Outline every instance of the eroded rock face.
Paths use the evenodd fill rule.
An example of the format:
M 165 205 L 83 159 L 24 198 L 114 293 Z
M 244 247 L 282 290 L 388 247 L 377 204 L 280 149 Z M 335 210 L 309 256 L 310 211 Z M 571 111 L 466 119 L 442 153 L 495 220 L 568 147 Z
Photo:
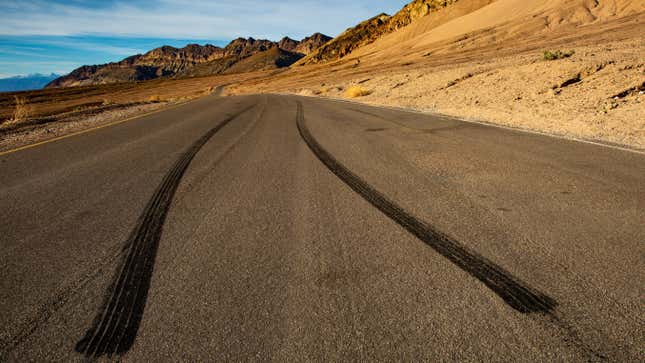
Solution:
M 277 43 L 264 39 L 257 40 L 251 37 L 246 39 L 242 38 L 238 38 L 229 43 L 224 49 L 224 56 L 231 56 L 244 57 L 249 56 L 258 52 L 265 51 L 274 47 L 277 47 Z
M 277 42 L 264 39 L 244 38 L 237 38 L 223 48 L 208 44 L 203 46 L 196 44 L 190 44 L 182 48 L 167 46 L 156 48 L 144 54 L 134 55 L 117 62 L 100 65 L 82 66 L 65 76 L 57 78 L 46 86 L 48 88 L 148 80 L 161 77 L 205 75 L 219 74 L 233 70 L 246 71 L 288 66 L 332 38 L 319 33 L 299 41 L 286 37 Z M 236 63 L 261 53 L 266 53 L 247 61 L 237 67 L 233 67 Z
M 223 57 L 225 53 L 223 49 L 209 44 L 202 46 L 195 44 L 190 44 L 183 48 L 177 48 L 166 46 L 154 49 L 143 55 L 135 58 L 131 65 L 124 61 L 120 62 L 122 66 L 129 65 L 151 67 L 155 69 L 155 75 L 158 77 L 176 74 L 181 71 L 194 65 Z
M 295 49 L 295 52 L 300 54 L 307 55 L 311 53 L 333 39 L 326 35 L 319 33 L 314 33 L 314 34 L 301 40 Z
M 298 47 L 300 42 L 299 42 L 288 37 L 283 37 L 278 43 L 278 48 L 291 52 L 296 52 L 297 47 Z
M 304 64 L 311 64 L 325 62 L 341 58 L 345 56 L 358 47 L 368 44 L 374 41 L 383 34 L 391 17 L 388 14 L 382 13 L 357 25 L 356 27 L 350 28 L 332 40 L 323 45 L 304 59 Z
M 276 43 L 266 40 L 262 40 L 238 38 L 223 48 L 208 44 L 203 46 L 196 44 L 190 44 L 182 48 L 167 46 L 156 48 L 142 55 L 137 55 L 126 58 L 119 62 L 110 63 L 101 65 L 83 66 L 62 77 L 51 82 L 45 87 L 60 87 L 148 80 L 156 78 L 174 76 L 198 65 L 230 57 L 237 59 L 249 56 L 258 52 L 264 51 L 277 46 Z
M 209 44 L 202 46 L 195 44 L 190 44 L 183 48 L 178 48 L 167 46 L 156 48 L 142 55 L 141 54 L 128 57 L 119 62 L 115 62 L 101 65 L 83 66 L 62 77 L 51 82 L 46 87 L 50 88 L 82 85 L 101 84 L 144 80 L 173 75 L 198 64 L 223 57 L 225 53 L 224 49 Z
M 182 71 L 178 76 L 183 77 L 205 76 L 209 75 L 238 73 L 267 70 L 281 68 L 289 66 L 303 57 L 303 55 L 298 53 L 287 51 L 276 46 L 264 51 L 259 52 L 247 57 L 228 56 L 223 58 L 200 64 Z
M 298 54 L 307 55 L 318 48 L 331 40 L 332 38 L 321 33 L 314 33 L 314 34 L 299 41 L 294 40 L 288 37 L 284 37 L 283 39 L 278 42 L 278 48 L 287 51 Z
M 429 14 L 449 6 L 459 0 L 414 0 L 394 15 L 390 16 L 384 13 L 363 22 L 352 28 L 350 28 L 309 55 L 302 62 L 302 64 L 312 64 L 330 61 L 339 59 L 350 53 L 355 49 L 373 42 L 385 34 L 395 31 L 410 24 L 416 20 Z
M 395 31 L 410 24 L 416 20 L 427 15 L 432 12 L 442 9 L 449 6 L 458 1 L 459 0 L 414 0 L 399 11 L 391 18 L 388 25 L 387 32 Z

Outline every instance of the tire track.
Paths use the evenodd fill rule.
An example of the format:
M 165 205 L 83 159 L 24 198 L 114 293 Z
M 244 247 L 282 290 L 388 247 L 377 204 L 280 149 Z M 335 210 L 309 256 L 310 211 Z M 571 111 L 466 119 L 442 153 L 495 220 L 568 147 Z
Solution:
M 466 272 L 480 281 L 501 298 L 509 306 L 521 313 L 550 313 L 557 306 L 557 302 L 547 295 L 531 287 L 501 267 L 445 234 L 437 230 L 431 225 L 418 219 L 375 189 L 339 162 L 317 142 L 306 127 L 302 103 L 297 101 L 297 125 L 300 135 L 310 149 L 327 168 L 371 204 L 402 227 Z
M 472 128 L 474 125 L 460 122 L 455 125 L 435 128 L 422 128 L 412 127 L 396 121 L 390 119 L 377 114 L 373 113 L 363 110 L 352 108 L 348 108 L 348 110 L 366 115 L 372 117 L 377 118 L 381 120 L 398 126 L 402 129 L 412 132 L 420 134 L 433 134 L 440 131 L 453 130 L 459 129 Z
M 553 298 L 529 286 L 499 266 L 436 229 L 431 225 L 416 218 L 372 187 L 340 163 L 319 144 L 306 127 L 302 103 L 298 101 L 297 124 L 300 135 L 312 151 L 328 168 L 351 188 L 383 213 L 459 267 L 483 283 L 511 307 L 524 314 L 529 314 L 530 318 L 545 326 L 555 327 L 565 344 L 580 352 L 589 361 L 603 361 L 610 360 L 609 355 L 600 348 L 585 341 L 583 333 L 574 327 L 556 308 L 558 304 Z
M 136 337 L 144 311 L 164 222 L 176 191 L 183 175 L 194 157 L 205 144 L 222 128 L 239 116 L 255 106 L 250 106 L 224 120 L 207 132 L 190 146 L 168 172 L 148 203 L 126 243 L 124 249 L 126 253 L 121 263 L 119 270 L 112 283 L 105 300 L 91 327 L 76 345 L 76 351 L 90 357 L 97 357 L 104 355 L 122 354 L 130 349 Z

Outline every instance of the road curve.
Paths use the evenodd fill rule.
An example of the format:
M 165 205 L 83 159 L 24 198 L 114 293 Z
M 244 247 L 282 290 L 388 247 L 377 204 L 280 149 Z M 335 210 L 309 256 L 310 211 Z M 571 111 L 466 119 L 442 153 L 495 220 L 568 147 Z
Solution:
M 210 97 L 121 124 L 0 156 L 0 259 L 3 279 L 0 291 L 0 361 L 84 360 L 88 358 L 177 361 L 267 360 L 276 361 L 371 360 L 482 361 L 637 361 L 642 358 L 643 276 L 645 265 L 645 154 L 470 123 L 449 118 L 298 96 L 255 95 L 236 97 Z

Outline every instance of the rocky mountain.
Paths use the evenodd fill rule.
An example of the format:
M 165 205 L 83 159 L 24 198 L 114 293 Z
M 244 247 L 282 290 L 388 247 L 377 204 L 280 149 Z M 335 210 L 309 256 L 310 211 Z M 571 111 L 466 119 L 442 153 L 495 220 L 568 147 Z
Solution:
M 244 39 L 240 38 L 235 40 L 225 48 L 224 57 L 199 64 L 193 67 L 187 68 L 177 74 L 181 77 L 190 77 L 220 74 L 240 73 L 288 67 L 333 38 L 320 33 L 316 33 L 299 41 L 286 37 L 282 38 L 278 43 L 265 40 Z
M 172 75 L 182 70 L 203 62 L 223 57 L 226 50 L 209 44 L 202 46 L 195 44 L 190 44 L 185 47 L 181 48 L 166 46 L 154 49 L 139 57 L 131 57 L 128 63 L 128 58 L 120 63 L 125 66 L 138 66 L 154 70 L 156 77 Z
M 354 27 L 347 30 L 338 36 L 304 58 L 302 64 L 311 64 L 330 61 L 344 57 L 353 50 L 359 47 L 370 43 L 374 41 L 383 34 L 391 17 L 383 13 L 360 23 Z
M 414 0 L 403 8 L 393 16 L 383 13 L 360 23 L 354 27 L 348 29 L 338 36 L 317 49 L 302 60 L 301 64 L 312 64 L 331 61 L 342 58 L 358 48 L 371 43 L 382 37 L 384 35 L 393 32 L 410 24 L 418 19 L 438 10 L 445 8 L 457 2 L 459 0 Z
M 240 73 L 267 70 L 287 67 L 305 56 L 302 54 L 291 52 L 277 47 L 273 47 L 265 51 L 258 52 L 250 56 L 246 57 L 227 56 L 223 58 L 196 65 L 177 74 L 178 77 L 192 77 L 205 76 L 217 74 L 223 74 Z
M 292 39 L 288 37 L 283 37 L 278 43 L 278 47 L 281 49 L 291 52 L 296 52 L 296 50 L 300 42 Z
M 278 48 L 295 53 L 306 55 L 310 54 L 310 53 L 323 45 L 333 39 L 333 38 L 320 33 L 314 33 L 314 34 L 301 40 L 301 41 L 294 40 L 288 37 L 284 37 L 283 39 L 278 42 Z
M 48 84 L 47 88 L 112 83 L 134 81 L 139 81 L 174 75 L 197 64 L 224 57 L 227 50 L 209 44 L 202 46 L 195 44 L 190 44 L 183 48 L 178 48 L 167 46 L 154 49 L 142 55 L 136 55 L 126 58 L 121 61 L 100 65 L 81 66 L 67 75 L 56 79 Z
M 241 58 L 234 56 L 228 56 L 221 58 L 217 59 L 207 62 L 198 64 L 192 67 L 183 70 L 174 76 L 180 78 L 191 77 L 206 76 L 219 74 L 223 73 L 230 68 L 235 64 L 241 60 Z
M 47 84 L 48 88 L 148 80 L 163 77 L 180 77 L 201 76 L 226 73 L 277 68 L 289 66 L 331 38 L 320 33 L 316 33 L 300 42 L 286 37 L 278 42 L 263 39 L 245 38 L 237 38 L 223 48 L 208 44 L 203 46 L 196 44 L 190 44 L 182 48 L 167 46 L 156 48 L 144 54 L 135 55 L 116 62 L 100 65 L 92 65 L 79 67 L 66 76 L 60 77 Z M 240 66 L 233 67 L 236 63 L 243 62 Z M 267 53 L 253 58 L 253 56 L 261 53 Z
M 264 52 L 259 52 L 238 61 L 231 65 L 231 67 L 222 72 L 226 74 L 233 73 L 240 73 L 274 69 L 288 67 L 303 57 L 305 55 L 285 50 L 278 47 L 274 47 Z
M 391 18 L 388 22 L 385 32 L 388 33 L 395 31 L 410 24 L 420 18 L 424 17 L 432 12 L 445 8 L 457 2 L 459 0 L 415 0 L 405 6 Z
M 333 39 L 326 35 L 319 33 L 314 33 L 314 34 L 301 40 L 296 46 L 294 51 L 299 54 L 308 55 L 328 42 Z
M 243 58 L 254 54 L 260 52 L 265 51 L 278 46 L 278 44 L 269 40 L 263 40 L 265 39 L 257 40 L 251 37 L 246 39 L 244 38 L 238 38 L 229 43 L 224 49 L 224 56 L 233 56 Z

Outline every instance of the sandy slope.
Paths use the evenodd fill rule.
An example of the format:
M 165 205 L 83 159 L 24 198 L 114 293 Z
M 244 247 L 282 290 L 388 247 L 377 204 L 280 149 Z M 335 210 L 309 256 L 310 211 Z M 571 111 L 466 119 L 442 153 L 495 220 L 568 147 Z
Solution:
M 371 103 L 407 107 L 425 111 L 444 113 L 494 123 L 579 138 L 598 140 L 645 149 L 645 96 L 639 93 L 645 90 L 645 1 L 619 0 L 598 1 L 590 0 L 463 0 L 445 9 L 429 15 L 354 52 L 342 60 L 324 65 L 298 67 L 271 78 L 242 83 L 230 88 L 230 93 L 265 92 L 288 92 L 333 97 L 345 97 L 345 89 L 357 84 L 372 94 L 355 100 Z M 554 61 L 542 60 L 542 52 L 547 49 L 575 50 L 573 57 Z
M 576 32 L 579 26 L 610 21 L 645 11 L 645 1 L 637 0 L 610 0 L 606 1 L 586 0 L 499 0 L 495 1 L 485 0 L 468 0 L 459 2 L 452 6 L 423 18 L 407 27 L 386 36 L 374 43 L 355 52 L 353 56 L 359 57 L 369 55 L 376 58 L 391 57 L 444 48 L 450 50 L 494 45 L 502 45 L 506 41 L 521 41 L 528 36 L 543 35 L 548 37 L 554 30 Z M 452 41 L 447 47 L 441 42 Z
M 543 61 L 534 53 L 506 57 L 485 62 L 474 62 L 407 71 L 394 71 L 366 78 L 356 78 L 348 83 L 342 82 L 336 87 L 328 87 L 324 95 L 332 97 L 344 97 L 343 90 L 350 84 L 359 84 L 373 93 L 359 100 L 368 103 L 407 107 L 429 112 L 438 112 L 466 118 L 571 137 L 606 141 L 645 149 L 645 85 L 644 42 L 631 40 L 598 46 L 576 47 L 577 54 L 569 59 L 554 61 Z M 569 85 L 560 86 L 579 74 L 580 81 Z

